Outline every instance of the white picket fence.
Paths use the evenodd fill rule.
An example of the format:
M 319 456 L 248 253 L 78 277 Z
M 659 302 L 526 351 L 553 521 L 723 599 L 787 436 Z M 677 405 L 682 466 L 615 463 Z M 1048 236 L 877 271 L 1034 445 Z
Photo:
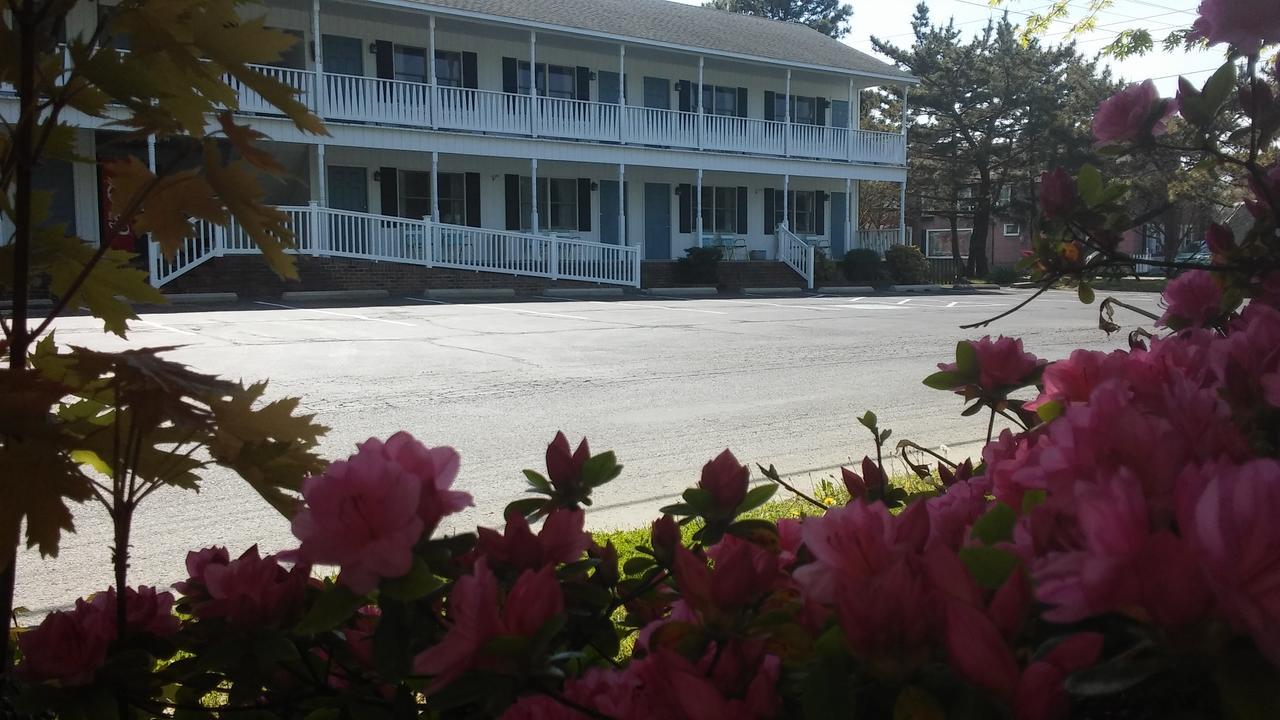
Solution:
M 778 256 L 781 260 L 804 278 L 809 289 L 814 289 L 815 269 L 815 254 L 814 247 L 803 241 L 793 233 L 784 225 L 779 225 L 776 231 L 776 236 L 778 244 Z
M 322 257 L 338 257 L 439 267 L 640 287 L 640 251 L 638 247 L 604 244 L 542 235 L 436 223 L 427 218 L 416 220 L 311 206 L 278 207 L 288 217 L 288 226 L 294 234 L 294 247 L 287 252 Z M 196 220 L 192 233 L 173 258 L 163 258 L 154 242 L 151 248 L 151 284 L 158 288 L 214 257 L 260 252 L 245 229 L 233 219 L 224 226 Z
M 889 229 L 861 229 L 856 232 L 856 243 L 855 247 L 875 250 L 883 256 L 886 250 L 893 245 L 904 244 L 902 230 L 897 228 Z

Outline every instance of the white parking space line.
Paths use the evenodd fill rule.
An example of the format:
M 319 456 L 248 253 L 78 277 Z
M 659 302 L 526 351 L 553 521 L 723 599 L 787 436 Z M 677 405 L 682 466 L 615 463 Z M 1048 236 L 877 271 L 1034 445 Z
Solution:
M 905 299 L 900 300 L 895 304 L 899 305 L 905 305 L 909 303 L 910 302 L 912 298 L 903 298 Z
M 153 327 L 163 330 L 176 333 L 198 337 L 202 337 L 199 333 L 188 331 L 147 320 L 137 319 L 136 323 Z
M 587 301 L 593 304 L 599 304 L 609 306 L 617 306 L 651 310 L 665 310 L 709 314 L 723 315 L 727 313 L 721 311 L 717 311 L 688 308 L 673 307 L 655 304 L 649 305 L 636 303 L 620 302 L 596 301 Z
M 564 314 L 543 312 L 493 305 L 474 305 L 473 307 L 487 308 L 496 310 L 549 317 L 564 318 L 578 320 L 589 320 L 589 318 L 578 316 Z
M 352 319 L 358 319 L 408 327 L 417 327 L 415 324 L 365 316 L 352 313 L 340 313 L 329 311 L 310 308 L 303 308 L 282 304 L 274 303 L 263 301 L 255 301 L 256 304 L 284 309 L 288 309 Z
M 414 301 L 419 302 L 445 305 L 450 304 L 445 301 L 432 299 L 431 299 L 406 296 L 405 299 Z
M 774 303 L 759 301 L 749 301 L 741 300 L 721 299 L 720 302 L 725 302 L 750 305 L 794 309 L 802 309 L 824 311 L 836 311 L 852 309 L 859 309 L 854 307 L 836 305 L 832 306 L 817 306 Z

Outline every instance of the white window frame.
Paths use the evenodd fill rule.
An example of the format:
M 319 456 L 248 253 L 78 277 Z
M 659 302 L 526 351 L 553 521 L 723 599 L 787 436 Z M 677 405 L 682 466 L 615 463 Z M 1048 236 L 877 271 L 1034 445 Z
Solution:
M 787 219 L 788 229 L 792 232 L 799 235 L 816 235 L 816 211 L 819 198 L 816 190 L 788 190 L 787 201 Z M 775 225 L 780 224 L 783 218 L 783 210 L 779 196 L 782 190 L 775 190 Z M 803 212 L 799 211 L 799 205 L 798 198 L 801 194 L 812 198 L 809 208 Z
M 463 55 L 461 51 L 441 50 L 436 50 L 433 68 L 436 78 L 436 84 L 443 87 L 453 87 L 462 88 L 464 82 Z M 441 72 L 442 67 L 446 70 L 456 67 L 456 77 Z
M 703 111 L 707 114 L 731 117 L 738 117 L 738 88 L 734 86 L 717 85 L 703 83 Z M 721 112 L 719 108 L 719 100 L 722 96 L 729 98 L 729 107 L 727 112 Z
M 737 186 L 717 186 L 703 185 L 702 192 L 703 231 L 716 233 L 746 235 L 748 229 L 736 227 L 739 213 L 737 205 Z M 697 210 L 696 206 L 693 210 L 695 228 Z
M 393 47 L 392 58 L 393 79 L 404 82 L 413 82 L 425 84 L 429 81 L 428 73 L 434 71 L 434 62 L 428 63 L 427 52 L 426 48 L 396 43 Z M 399 66 L 401 55 L 420 54 L 422 61 L 422 74 L 402 72 Z
M 580 231 L 578 224 L 579 215 L 578 208 L 578 178 L 553 178 L 538 176 L 538 199 L 539 231 L 576 232 Z M 532 229 L 532 198 L 529 190 L 532 177 L 523 175 L 519 177 L 520 207 L 520 219 L 521 229 L 527 231 Z M 563 194 L 557 202 L 553 203 L 551 197 L 551 185 L 553 181 L 561 188 L 569 187 L 568 200 L 563 199 Z M 562 222 L 558 225 L 554 221 L 555 214 L 551 211 L 553 204 L 557 206 L 560 212 Z M 567 223 L 563 221 L 567 210 L 569 219 Z
M 399 169 L 397 181 L 397 216 L 402 217 L 420 219 L 425 216 L 431 215 L 431 194 L 430 171 L 424 171 Z M 414 180 L 425 185 L 425 195 L 416 194 L 412 195 L 408 194 L 410 176 L 413 176 Z M 407 208 L 411 203 L 416 205 L 423 211 L 411 213 Z
M 951 258 L 952 255 L 950 246 L 939 248 L 935 247 L 936 244 L 934 238 L 937 235 L 943 235 L 950 236 L 951 232 L 949 228 L 925 229 L 925 256 L 931 258 Z M 973 228 L 962 228 L 957 229 L 961 239 L 967 232 L 971 242 Z M 960 257 L 967 259 L 967 253 Z
M 535 80 L 537 87 L 537 94 L 541 97 L 554 97 L 564 99 L 577 99 L 577 66 L 571 66 L 538 62 L 537 67 L 537 75 Z M 559 94 L 550 96 L 549 85 L 550 72 L 553 68 L 559 74 L 564 74 L 566 71 L 571 80 L 568 95 Z M 517 93 L 527 95 L 531 94 L 527 80 L 530 66 L 528 61 L 519 61 L 517 65 Z
M 1004 237 L 1017 237 L 1021 235 L 1021 228 L 1019 223 L 1003 223 L 1002 233 Z

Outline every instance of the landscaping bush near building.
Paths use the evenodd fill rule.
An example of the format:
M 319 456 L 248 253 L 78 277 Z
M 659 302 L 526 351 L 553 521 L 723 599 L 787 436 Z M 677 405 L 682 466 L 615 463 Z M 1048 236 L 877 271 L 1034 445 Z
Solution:
M 842 269 L 846 279 L 853 282 L 874 283 L 879 281 L 883 273 L 882 259 L 877 251 L 865 248 L 859 248 L 848 251 L 845 255 L 842 262 Z
M 925 284 L 929 282 L 932 274 L 932 268 L 928 260 L 917 246 L 911 245 L 893 245 L 885 251 L 885 264 L 890 276 L 895 284 L 906 285 Z
M 814 256 L 815 270 L 814 274 L 815 282 L 820 283 L 828 283 L 839 279 L 843 275 L 840 264 L 829 258 L 826 252 L 821 249 L 815 249 Z
M 702 285 L 713 285 L 718 283 L 718 266 L 723 257 L 723 250 L 719 247 L 692 247 L 685 250 L 686 256 L 678 259 L 675 264 L 675 277 L 679 282 Z
M 991 269 L 987 275 L 986 280 L 992 283 L 1003 286 L 1008 286 L 1024 277 L 1015 267 L 1006 265 L 1007 266 L 997 266 Z

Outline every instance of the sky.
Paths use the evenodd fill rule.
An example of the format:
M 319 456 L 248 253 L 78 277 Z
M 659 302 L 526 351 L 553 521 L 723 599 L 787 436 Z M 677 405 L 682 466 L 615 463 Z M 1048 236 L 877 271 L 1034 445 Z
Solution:
M 1221 49 L 1189 53 L 1182 52 L 1164 53 L 1158 41 L 1174 29 L 1187 27 L 1194 21 L 1199 0 L 1116 0 L 1115 4 L 1099 14 L 1097 31 L 1075 37 L 1080 52 L 1091 57 L 1113 40 L 1118 32 L 1127 28 L 1145 27 L 1150 30 L 1156 45 L 1155 51 L 1142 57 L 1119 61 L 1108 58 L 1103 61 L 1112 66 L 1113 74 L 1130 81 L 1153 78 L 1165 96 L 1176 92 L 1177 74 L 1183 74 L 1201 84 L 1226 59 Z M 848 0 L 854 7 L 851 31 L 842 41 L 874 56 L 871 35 L 904 47 L 912 42 L 910 23 L 916 0 Z M 953 17 L 957 27 L 968 35 L 981 31 L 989 19 L 997 20 L 1006 9 L 1015 23 L 1029 13 L 1049 6 L 1049 0 L 1007 0 L 1000 8 L 991 8 L 987 0 L 926 0 L 934 23 L 942 23 Z M 1070 26 L 1070 22 L 1057 22 L 1041 41 L 1050 44 L 1066 41 L 1065 32 Z M 699 4 L 700 0 L 676 0 L 688 4 Z

